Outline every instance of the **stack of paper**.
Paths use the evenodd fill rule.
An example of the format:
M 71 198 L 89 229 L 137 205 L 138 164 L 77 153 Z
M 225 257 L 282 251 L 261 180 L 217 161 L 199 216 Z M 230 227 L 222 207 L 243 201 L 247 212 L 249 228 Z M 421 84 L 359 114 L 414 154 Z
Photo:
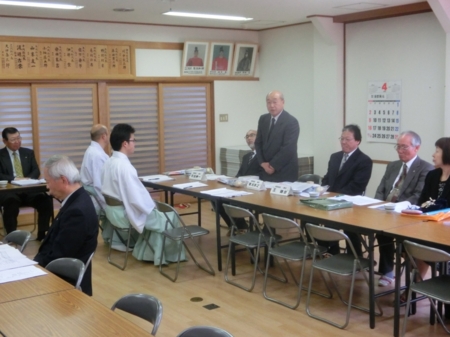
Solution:
M 150 176 L 145 176 L 139 177 L 141 180 L 146 181 L 153 181 L 160 182 L 165 181 L 174 180 L 174 178 L 172 178 L 166 175 L 148 175 Z
M 39 184 L 44 184 L 46 183 L 45 179 L 22 179 L 18 180 L 15 180 L 11 181 L 11 184 L 22 186 L 34 185 Z
M 218 188 L 220 189 L 215 189 L 211 190 L 201 191 L 201 193 L 219 197 L 225 197 L 230 198 L 238 196 L 248 195 L 253 193 L 242 191 L 232 190 L 225 188 Z
M 367 197 L 365 196 L 357 196 L 339 195 L 341 196 L 337 196 L 329 198 L 329 199 L 334 200 L 344 200 L 352 202 L 355 205 L 361 206 L 368 205 L 381 202 L 381 200 L 376 199 Z
M 203 183 L 197 182 L 189 182 L 191 183 L 175 184 L 174 183 L 173 187 L 183 189 L 187 189 L 203 187 L 208 186 L 208 185 Z
M 44 271 L 33 266 L 38 263 L 28 258 L 17 250 L 17 249 L 3 243 L 0 247 L 0 283 L 4 283 L 24 279 L 47 274 Z

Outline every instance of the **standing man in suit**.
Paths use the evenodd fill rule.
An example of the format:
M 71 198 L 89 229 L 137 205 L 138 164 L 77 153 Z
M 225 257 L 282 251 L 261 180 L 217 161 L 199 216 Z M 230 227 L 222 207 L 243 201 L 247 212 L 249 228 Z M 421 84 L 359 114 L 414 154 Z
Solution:
M 44 174 L 50 194 L 62 202 L 61 208 L 54 221 L 48 233 L 44 239 L 34 260 L 44 267 L 50 262 L 56 259 L 64 257 L 79 259 L 86 264 L 89 258 L 97 247 L 98 225 L 97 215 L 94 206 L 90 197 L 81 185 L 81 181 L 79 172 L 75 165 L 68 157 L 55 155 L 50 158 L 44 165 Z M 82 291 L 88 295 L 92 296 L 92 262 L 88 267 L 84 275 L 81 285 Z
M 356 125 L 351 124 L 344 127 L 340 138 L 339 138 L 342 150 L 331 155 L 328 165 L 328 170 L 322 181 L 322 185 L 329 185 L 328 191 L 338 193 L 354 196 L 355 195 L 363 195 L 370 179 L 373 165 L 372 160 L 359 149 L 362 138 L 360 127 Z M 358 235 L 350 232 L 345 232 L 349 237 L 353 245 L 358 256 L 362 255 L 361 243 Z M 336 244 L 330 246 L 329 252 L 332 254 L 339 254 L 339 246 Z
M 35 158 L 34 151 L 30 149 L 21 147 L 21 137 L 19 131 L 13 127 L 7 127 L 2 132 L 2 138 L 6 148 L 0 149 L 0 180 L 6 180 L 10 182 L 14 180 L 27 179 L 38 179 L 40 175 L 40 171 Z M 23 192 L 21 193 L 8 193 L 0 196 L 0 206 L 3 207 L 3 215 L 4 225 L 7 233 L 11 232 L 17 229 L 17 218 L 20 206 L 29 206 L 35 208 L 38 212 L 38 234 L 37 239 L 42 240 L 45 236 L 45 232 L 48 231 L 50 218 L 53 211 L 53 205 L 51 197 L 44 193 L 29 193 Z
M 408 201 L 413 205 L 417 204 L 425 183 L 425 178 L 428 172 L 434 168 L 433 165 L 419 158 L 417 154 L 420 148 L 421 143 L 421 139 L 419 135 L 412 131 L 406 131 L 401 133 L 397 141 L 395 148 L 398 154 L 399 159 L 388 164 L 384 175 L 376 191 L 375 198 L 390 202 L 395 202 Z M 395 246 L 392 238 L 381 235 L 377 235 L 379 246 L 380 258 L 379 271 L 382 275 L 377 284 L 382 287 L 390 285 L 394 280 L 394 260 Z
M 297 119 L 284 110 L 284 97 L 282 93 L 278 91 L 273 91 L 266 95 L 266 104 L 269 113 L 261 116 L 258 123 L 258 130 L 255 142 L 255 146 L 257 159 L 263 170 L 260 177 L 262 180 L 275 182 L 292 181 L 297 181 L 298 177 L 298 168 L 297 145 L 300 129 Z

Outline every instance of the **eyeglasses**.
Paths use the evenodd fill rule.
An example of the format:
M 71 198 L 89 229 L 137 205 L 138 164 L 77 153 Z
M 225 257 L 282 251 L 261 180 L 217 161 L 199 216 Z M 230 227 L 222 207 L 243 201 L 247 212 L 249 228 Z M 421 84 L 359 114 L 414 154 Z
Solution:
M 128 142 L 132 142 L 136 143 L 137 140 L 135 139 L 129 139 Z
M 256 136 L 256 134 L 255 133 L 251 133 L 251 134 L 245 136 L 244 139 L 248 139 Z
M 22 139 L 22 137 L 16 137 L 18 138 L 9 139 L 8 141 L 12 143 L 20 142 Z
M 394 148 L 396 150 L 401 150 L 403 151 L 408 149 L 411 147 L 408 145 L 395 145 Z
M 340 140 L 342 142 L 350 142 L 354 140 L 355 139 L 347 138 L 339 137 L 338 140 Z

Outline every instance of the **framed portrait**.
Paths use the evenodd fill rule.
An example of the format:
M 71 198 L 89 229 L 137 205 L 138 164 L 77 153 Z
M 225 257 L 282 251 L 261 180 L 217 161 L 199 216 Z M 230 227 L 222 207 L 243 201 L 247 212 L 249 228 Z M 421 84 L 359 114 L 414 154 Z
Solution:
M 256 56 L 258 49 L 258 45 L 254 44 L 244 44 L 240 43 L 236 45 L 234 56 L 234 61 L 232 73 L 233 76 L 253 76 L 255 70 Z
M 181 76 L 204 76 L 206 72 L 206 62 L 209 49 L 209 42 L 197 42 L 185 42 L 184 45 L 181 72 Z
M 233 52 L 234 43 L 220 42 L 212 42 L 210 48 L 208 67 L 207 75 L 214 76 L 228 76 L 231 72 Z

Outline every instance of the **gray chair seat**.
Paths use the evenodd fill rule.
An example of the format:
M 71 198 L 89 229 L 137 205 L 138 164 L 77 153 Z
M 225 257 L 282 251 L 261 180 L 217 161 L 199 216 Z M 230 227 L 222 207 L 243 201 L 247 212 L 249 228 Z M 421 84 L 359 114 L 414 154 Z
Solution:
M 184 227 L 180 227 L 167 230 L 164 231 L 163 234 L 173 240 L 177 240 L 186 239 L 190 237 L 190 236 L 195 237 L 205 235 L 210 233 L 209 230 L 208 230 L 196 225 L 188 225 Z
M 315 262 L 315 268 L 319 269 L 336 274 L 346 276 L 351 275 L 354 271 L 355 256 L 348 254 L 339 254 Z M 370 268 L 369 267 L 369 259 L 359 258 L 361 268 L 357 265 L 356 272 Z

